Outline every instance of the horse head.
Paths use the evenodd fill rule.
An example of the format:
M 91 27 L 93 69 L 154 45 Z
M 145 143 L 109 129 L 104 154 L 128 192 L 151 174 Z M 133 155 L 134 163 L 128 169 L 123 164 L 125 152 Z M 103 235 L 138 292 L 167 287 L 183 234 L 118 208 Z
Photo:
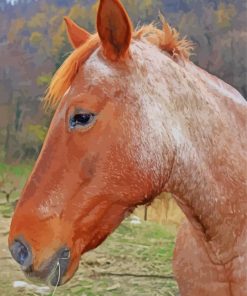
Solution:
M 97 18 L 97 33 L 92 35 L 78 26 L 69 19 L 65 18 L 68 35 L 74 50 L 54 76 L 46 98 L 46 103 L 57 107 L 41 152 L 24 189 L 13 217 L 9 237 L 9 246 L 13 256 L 27 276 L 37 278 L 55 285 L 61 285 L 70 279 L 77 269 L 81 255 L 85 252 L 96 247 L 107 237 L 136 206 L 150 201 L 163 190 L 169 178 L 174 156 L 175 149 L 172 136 L 168 132 L 173 124 L 173 117 L 168 102 L 172 97 L 167 85 L 170 78 L 165 75 L 173 67 L 174 79 L 179 73 L 179 65 L 174 62 L 171 55 L 175 53 L 186 53 L 186 45 L 177 44 L 175 39 L 164 39 L 164 32 L 150 25 L 134 32 L 128 14 L 118 0 L 100 0 Z M 167 52 L 162 51 L 162 44 L 167 44 Z M 166 34 L 172 34 L 167 26 Z M 161 101 L 165 96 L 168 101 Z

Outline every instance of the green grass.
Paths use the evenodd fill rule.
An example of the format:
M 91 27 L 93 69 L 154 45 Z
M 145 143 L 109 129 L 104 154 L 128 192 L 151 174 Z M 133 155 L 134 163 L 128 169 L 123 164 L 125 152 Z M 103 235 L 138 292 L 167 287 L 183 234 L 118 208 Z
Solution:
M 24 176 L 27 177 L 29 173 L 30 173 L 33 166 L 33 164 L 22 164 L 12 165 L 4 163 L 0 163 L 0 175 L 7 172 L 8 173 L 12 174 L 18 177 L 23 178 Z
M 11 186 L 12 182 L 17 183 L 17 189 L 11 194 L 10 199 L 11 202 L 15 201 L 19 196 L 22 189 L 28 177 L 31 172 L 33 165 L 34 164 L 24 164 L 12 165 L 0 162 L 0 181 L 4 180 L 4 184 L 1 184 L 1 188 L 0 189 L 8 190 Z M 6 198 L 4 193 L 0 192 L 0 212 L 5 211 L 2 206 L 1 204 L 5 202 Z
M 12 207 L 11 203 L 0 203 L 0 214 L 5 218 L 10 218 L 12 214 L 13 210 L 13 205 Z

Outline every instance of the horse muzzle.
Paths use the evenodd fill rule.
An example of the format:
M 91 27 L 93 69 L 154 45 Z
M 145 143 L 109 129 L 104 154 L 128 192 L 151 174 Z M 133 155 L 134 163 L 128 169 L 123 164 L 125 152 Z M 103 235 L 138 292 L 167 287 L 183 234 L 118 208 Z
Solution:
M 33 264 L 33 256 L 32 251 L 27 242 L 26 243 L 23 239 L 19 239 L 14 241 L 14 242 L 10 247 L 10 251 L 12 256 L 16 262 L 20 265 L 22 270 L 26 276 L 30 279 L 36 279 L 49 284 L 53 286 L 58 286 L 64 283 L 63 278 L 67 271 L 70 261 L 70 250 L 65 247 L 60 248 L 53 256 L 41 264 L 41 265 L 37 271 Z

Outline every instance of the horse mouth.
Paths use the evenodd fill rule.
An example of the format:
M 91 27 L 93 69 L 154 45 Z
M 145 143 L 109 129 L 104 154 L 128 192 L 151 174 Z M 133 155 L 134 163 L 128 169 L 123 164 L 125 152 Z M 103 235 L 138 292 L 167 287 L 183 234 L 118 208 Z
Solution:
M 33 282 L 40 282 L 45 283 L 50 286 L 60 286 L 66 283 L 69 279 L 65 280 L 64 277 L 66 275 L 70 261 L 70 254 L 67 249 L 63 248 L 53 256 L 41 265 L 41 267 L 37 270 L 33 269 L 33 266 L 27 267 L 29 268 L 22 267 L 22 270 L 27 278 Z

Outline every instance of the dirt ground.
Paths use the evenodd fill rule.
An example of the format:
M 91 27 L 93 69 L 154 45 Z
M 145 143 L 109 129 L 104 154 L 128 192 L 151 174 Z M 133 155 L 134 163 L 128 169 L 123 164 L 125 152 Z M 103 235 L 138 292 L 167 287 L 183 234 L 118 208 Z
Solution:
M 161 295 L 174 296 L 178 296 L 178 291 L 176 283 L 172 275 L 171 266 L 171 261 L 175 237 L 173 228 L 171 231 L 164 230 L 162 226 L 147 222 L 143 222 L 135 224 L 130 221 L 125 221 L 100 247 L 83 256 L 80 267 L 74 278 L 67 284 L 57 289 L 54 295 L 68 296 L 72 295 L 85 296 L 128 296 L 157 296 Z M 48 295 L 52 295 L 53 291 L 45 287 L 41 288 L 30 283 L 24 276 L 17 265 L 11 258 L 7 246 L 8 231 L 10 222 L 10 218 L 3 218 L 0 213 L 0 296 L 11 296 Z
M 25 278 L 24 276 L 20 271 L 17 265 L 12 259 L 9 252 L 7 245 L 8 232 L 10 221 L 9 217 L 8 219 L 4 218 L 0 216 L 0 295 L 3 296 L 7 296 L 17 295 L 19 294 L 10 292 L 12 289 L 12 285 L 13 279 L 24 280 L 25 282 Z

